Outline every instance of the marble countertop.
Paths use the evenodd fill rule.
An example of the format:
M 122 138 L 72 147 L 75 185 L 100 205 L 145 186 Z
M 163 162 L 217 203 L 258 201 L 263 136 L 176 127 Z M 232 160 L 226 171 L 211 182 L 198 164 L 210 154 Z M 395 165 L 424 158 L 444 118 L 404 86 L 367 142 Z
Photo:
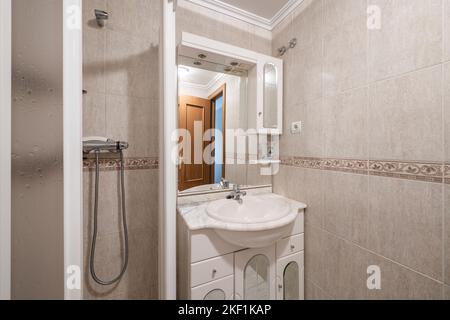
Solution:
M 207 229 L 214 229 L 240 231 L 260 231 L 284 226 L 294 221 L 300 212 L 307 207 L 305 204 L 271 193 L 264 193 L 256 195 L 269 198 L 278 199 L 282 199 L 288 203 L 291 207 L 290 213 L 281 219 L 274 221 L 262 223 L 248 224 L 228 223 L 213 219 L 208 215 L 206 210 L 210 202 L 204 202 L 197 205 L 193 204 L 178 207 L 178 214 L 180 214 L 184 220 L 188 228 L 192 231 Z

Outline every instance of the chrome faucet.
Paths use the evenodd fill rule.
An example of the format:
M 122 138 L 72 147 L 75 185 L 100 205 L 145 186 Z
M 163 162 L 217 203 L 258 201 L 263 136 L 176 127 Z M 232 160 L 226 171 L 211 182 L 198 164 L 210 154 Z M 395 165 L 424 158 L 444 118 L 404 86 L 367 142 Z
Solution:
M 239 204 L 243 204 L 243 201 L 242 197 L 246 196 L 247 194 L 245 191 L 241 191 L 240 188 L 241 187 L 237 184 L 236 183 L 233 187 L 233 191 L 227 196 L 227 199 L 237 201 Z
M 220 187 L 223 189 L 228 189 L 230 185 L 230 182 L 227 180 L 223 178 L 222 178 L 220 182 Z

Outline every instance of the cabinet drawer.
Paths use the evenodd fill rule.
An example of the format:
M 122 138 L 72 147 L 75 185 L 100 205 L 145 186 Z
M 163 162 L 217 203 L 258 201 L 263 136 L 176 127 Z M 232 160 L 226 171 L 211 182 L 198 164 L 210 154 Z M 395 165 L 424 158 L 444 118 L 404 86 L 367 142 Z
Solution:
M 300 235 L 293 236 L 289 238 L 283 239 L 277 242 L 277 258 L 281 258 L 295 253 L 304 250 L 304 234 L 300 234 Z
M 234 266 L 234 254 L 230 254 L 225 256 L 219 257 L 205 261 L 199 262 L 191 265 L 191 287 L 195 287 L 215 280 L 220 279 L 233 274 Z
M 236 246 L 230 244 L 221 239 L 213 230 L 202 230 L 192 232 L 191 237 L 191 263 L 193 263 L 224 255 L 229 254 L 242 249 Z
M 234 296 L 234 276 L 228 276 L 228 277 L 199 286 L 195 288 L 191 289 L 191 300 L 232 300 Z

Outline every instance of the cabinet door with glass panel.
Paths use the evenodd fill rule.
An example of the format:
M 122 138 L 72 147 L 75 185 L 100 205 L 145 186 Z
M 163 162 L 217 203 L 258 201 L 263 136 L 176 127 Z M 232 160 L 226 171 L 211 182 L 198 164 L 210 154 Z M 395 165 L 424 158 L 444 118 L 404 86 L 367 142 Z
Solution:
M 282 258 L 277 261 L 277 300 L 304 300 L 304 287 L 303 283 L 304 275 L 304 252 L 300 252 L 295 254 Z
M 235 299 L 240 300 L 274 300 L 276 297 L 275 289 L 276 271 L 275 246 L 261 249 L 250 249 L 238 252 L 235 255 Z

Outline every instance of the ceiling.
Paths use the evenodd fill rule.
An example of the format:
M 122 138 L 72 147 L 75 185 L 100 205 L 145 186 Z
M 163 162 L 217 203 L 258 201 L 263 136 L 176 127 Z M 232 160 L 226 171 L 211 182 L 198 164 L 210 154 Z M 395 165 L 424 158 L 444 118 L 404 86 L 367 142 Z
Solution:
M 190 67 L 184 66 L 180 66 L 181 69 L 183 69 L 182 72 L 179 72 L 180 81 L 187 83 L 196 85 L 201 86 L 207 86 L 215 80 L 220 74 L 216 72 Z
M 302 3 L 305 0 L 178 0 L 180 4 L 184 2 L 192 3 L 232 17 L 263 28 L 268 30 L 272 30 Z
M 271 20 L 290 0 L 256 0 L 258 1 L 252 0 L 221 0 L 221 1 L 243 10 L 249 12 L 266 19 Z

